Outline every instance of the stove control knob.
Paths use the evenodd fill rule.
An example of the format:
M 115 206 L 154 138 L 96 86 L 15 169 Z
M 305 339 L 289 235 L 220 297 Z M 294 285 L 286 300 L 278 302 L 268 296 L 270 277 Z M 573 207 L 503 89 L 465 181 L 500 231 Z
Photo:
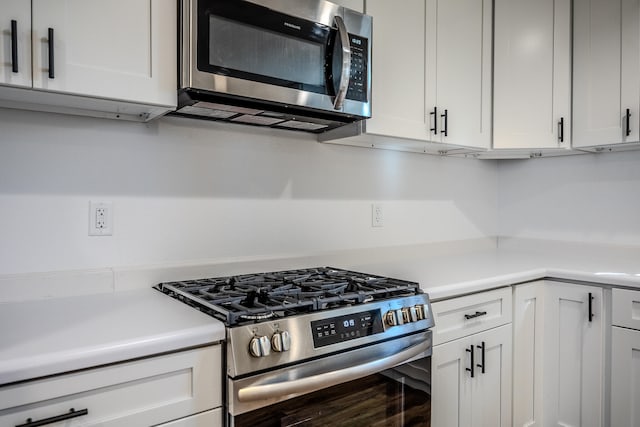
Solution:
M 385 324 L 388 326 L 395 326 L 404 324 L 406 322 L 404 322 L 402 310 L 389 310 L 385 315 Z
M 270 355 L 271 346 L 269 340 L 266 336 L 256 336 L 251 339 L 249 346 L 249 351 L 252 356 L 257 357 L 264 357 Z
M 402 309 L 402 314 L 404 323 L 410 323 L 418 321 L 418 316 L 417 312 L 416 307 L 406 307 Z
M 423 304 L 419 304 L 414 307 L 416 311 L 417 315 L 417 320 L 423 320 L 428 318 L 428 311 L 427 307 Z
M 289 350 L 291 345 L 291 338 L 289 332 L 285 330 L 286 331 L 275 332 L 271 339 L 271 346 L 274 351 L 279 352 L 284 352 Z

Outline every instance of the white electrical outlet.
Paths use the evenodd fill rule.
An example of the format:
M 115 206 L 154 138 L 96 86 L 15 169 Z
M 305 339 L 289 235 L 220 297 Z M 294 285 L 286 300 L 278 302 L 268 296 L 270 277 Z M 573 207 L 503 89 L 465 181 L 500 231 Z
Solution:
M 111 236 L 113 233 L 113 202 L 90 202 L 89 211 L 89 236 Z
M 384 225 L 384 221 L 383 208 L 381 204 L 372 204 L 372 227 L 383 227 Z

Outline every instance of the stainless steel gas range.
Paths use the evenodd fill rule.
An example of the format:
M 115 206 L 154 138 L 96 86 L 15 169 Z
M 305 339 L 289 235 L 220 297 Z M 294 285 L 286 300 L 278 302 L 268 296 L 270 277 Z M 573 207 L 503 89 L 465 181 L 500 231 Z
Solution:
M 417 283 L 328 267 L 162 283 L 155 288 L 223 321 L 226 325 L 226 404 L 228 426 L 283 426 L 430 426 L 431 330 L 433 319 L 428 296 L 421 291 Z

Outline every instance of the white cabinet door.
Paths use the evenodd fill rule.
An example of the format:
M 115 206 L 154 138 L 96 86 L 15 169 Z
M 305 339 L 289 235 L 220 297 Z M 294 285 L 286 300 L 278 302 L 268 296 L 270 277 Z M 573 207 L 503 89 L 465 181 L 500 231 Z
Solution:
M 578 147 L 639 141 L 640 109 L 640 0 L 590 0 L 574 2 L 573 71 L 573 146 Z
M 32 83 L 31 66 L 31 5 L 29 1 L 19 0 L 3 0 L 0 9 L 0 85 L 5 85 L 25 87 L 31 87 Z
M 473 344 L 470 338 L 463 338 L 433 347 L 432 356 L 432 380 L 431 427 L 466 427 L 471 426 L 471 388 L 473 379 L 467 369 L 471 369 L 471 354 L 470 350 Z
M 425 110 L 425 83 L 424 79 L 425 61 L 425 0 L 403 0 L 401 7 L 395 2 L 384 0 L 366 0 L 366 14 L 373 16 L 372 89 L 372 118 L 366 121 L 366 132 L 371 134 L 423 140 L 427 140 L 429 133 L 427 114 Z
M 430 141 L 471 147 L 490 148 L 491 136 L 491 102 L 492 2 L 483 0 L 427 0 L 426 5 L 427 24 L 426 29 L 426 107 L 430 116 Z
M 184 418 L 173 421 L 157 426 L 158 427 L 222 427 L 224 424 L 222 409 L 218 408 L 216 409 L 204 412 Z
M 511 427 L 512 377 L 512 328 L 511 324 L 480 333 L 473 337 L 476 354 L 476 366 L 475 379 L 472 383 L 471 426 L 478 427 Z
M 604 348 L 603 329 L 603 294 L 601 288 L 581 285 L 546 281 L 516 286 L 514 294 L 514 427 L 533 426 L 580 426 L 585 427 L 602 425 L 603 407 L 603 380 L 604 376 L 603 355 Z
M 51 91 L 160 105 L 176 105 L 176 45 L 177 6 L 174 0 L 112 0 L 107 2 L 99 0 L 33 0 L 33 74 L 34 88 Z
M 636 331 L 618 327 L 612 327 L 612 361 L 611 398 L 611 426 L 622 427 L 635 427 L 640 426 L 640 331 Z
M 542 373 L 544 326 L 544 287 L 542 282 L 515 286 L 513 298 L 514 315 L 513 320 L 513 392 L 513 427 L 543 427 L 543 377 Z
M 494 107 L 493 148 L 568 148 L 571 137 L 571 60 L 570 56 L 571 0 L 495 0 L 494 14 Z
M 604 375 L 603 358 L 604 341 L 603 336 L 603 305 L 602 288 L 553 282 L 547 282 L 545 294 L 545 354 L 543 379 L 545 392 L 545 426 L 582 427 L 601 426 L 603 413 L 603 379 Z
M 431 426 L 438 427 L 507 427 L 511 425 L 511 373 L 512 369 L 511 358 L 511 325 L 506 325 L 433 347 L 432 360 L 432 415 Z M 471 373 L 473 368 L 473 378 Z

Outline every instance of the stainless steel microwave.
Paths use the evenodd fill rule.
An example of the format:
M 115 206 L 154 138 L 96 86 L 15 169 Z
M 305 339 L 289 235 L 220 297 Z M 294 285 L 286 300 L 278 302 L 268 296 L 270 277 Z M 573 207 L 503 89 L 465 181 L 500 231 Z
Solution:
M 324 0 L 182 0 L 180 9 L 180 76 L 177 114 L 194 117 L 318 133 L 326 132 L 371 117 L 371 17 Z

